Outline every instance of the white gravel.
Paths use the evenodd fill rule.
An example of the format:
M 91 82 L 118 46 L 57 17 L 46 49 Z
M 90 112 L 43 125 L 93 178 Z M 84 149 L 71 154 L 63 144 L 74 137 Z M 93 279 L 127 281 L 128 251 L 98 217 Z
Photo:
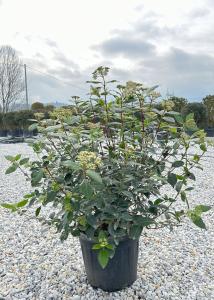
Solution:
M 38 220 L 34 218 L 33 211 L 21 216 L 10 213 L 0 207 L 0 299 L 53 299 L 71 299 L 75 300 L 92 299 L 138 299 L 159 300 L 163 299 L 182 300 L 194 299 L 201 300 L 209 300 L 214 299 L 214 216 L 213 210 L 208 213 L 204 217 L 208 230 L 204 231 L 197 228 L 187 220 L 183 226 L 175 229 L 172 233 L 165 230 L 150 230 L 141 238 L 137 280 L 132 287 L 113 293 L 107 293 L 100 290 L 95 290 L 87 284 L 79 243 L 77 239 L 70 237 L 62 244 L 53 230 L 42 227 Z M 4 155 L 13 155 L 20 153 L 26 155 L 31 152 L 26 144 L 12 144 L 6 145 L 0 144 L 0 202 L 21 200 L 23 195 L 29 191 L 29 187 L 23 180 L 22 174 L 16 173 L 7 176 L 3 175 L 9 163 L 4 159 Z M 196 189 L 191 194 L 192 202 L 213 205 L 214 193 L 214 149 L 210 149 L 207 158 L 203 162 L 205 172 L 197 171 Z

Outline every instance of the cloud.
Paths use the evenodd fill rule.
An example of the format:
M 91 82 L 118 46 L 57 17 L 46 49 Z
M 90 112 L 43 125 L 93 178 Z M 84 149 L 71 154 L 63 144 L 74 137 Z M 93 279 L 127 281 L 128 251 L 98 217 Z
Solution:
M 49 69 L 47 65 L 43 65 L 43 70 L 41 73 L 41 68 L 38 68 L 38 63 L 36 68 L 29 68 L 27 73 L 28 75 L 28 80 L 29 98 L 31 102 L 35 101 L 50 102 L 55 102 L 56 100 L 60 102 L 67 103 L 72 95 L 84 96 L 89 92 L 89 88 L 85 83 L 88 78 L 82 73 L 77 70 L 72 71 L 68 68 L 63 67 L 61 68 L 57 67 Z
M 70 82 L 67 82 L 59 79 L 59 80 L 47 75 L 38 73 L 33 70 L 28 70 L 28 84 L 29 96 L 30 102 L 39 101 L 46 102 L 55 102 L 56 100 L 67 104 L 71 96 L 76 95 L 84 96 L 87 93 L 87 89 L 84 90 L 84 86 L 81 82 L 82 77 L 78 80 L 70 80 Z
M 79 68 L 78 64 L 77 64 L 71 59 L 66 56 L 59 48 L 58 44 L 54 41 L 50 39 L 46 38 L 45 40 L 44 38 L 45 43 L 49 46 L 48 47 L 52 48 L 53 54 L 53 59 L 57 62 L 61 64 L 63 66 L 69 68 L 77 69 Z
M 52 74 L 52 75 L 57 77 L 63 80 L 68 82 L 72 80 L 77 80 L 81 79 L 81 74 L 80 72 L 76 70 L 72 71 L 70 68 L 62 67 L 61 68 L 49 69 L 47 69 L 47 73 Z
M 145 83 L 150 86 L 157 84 L 159 84 L 161 93 L 164 97 L 167 91 L 176 95 L 186 97 L 191 101 L 196 100 L 200 101 L 205 95 L 213 92 L 214 64 L 214 57 L 206 54 L 201 54 L 189 53 L 180 49 L 172 48 L 162 55 L 158 55 L 146 58 L 141 61 L 134 64 L 132 70 L 112 69 L 112 76 L 121 81 L 126 81 L 131 79 L 136 81 Z
M 176 95 L 199 101 L 207 94 L 214 93 L 213 87 L 214 69 L 214 22 L 213 0 L 198 0 L 195 4 L 187 4 L 184 9 L 181 2 L 164 7 L 164 1 L 155 8 L 154 1 L 146 1 L 154 4 L 150 6 L 145 3 L 139 7 L 135 13 L 139 12 L 139 19 L 135 18 L 132 23 L 127 23 L 125 27 L 119 26 L 111 32 L 108 38 L 101 40 L 92 46 L 87 46 L 94 50 L 90 54 L 86 46 L 77 55 L 68 47 L 66 52 L 62 52 L 60 38 L 57 42 L 42 35 L 36 37 L 26 34 L 26 41 L 37 44 L 34 57 L 27 61 L 27 65 L 58 78 L 58 80 L 35 72 L 31 70 L 29 76 L 29 91 L 32 98 L 41 96 L 41 100 L 53 101 L 55 99 L 67 101 L 71 95 L 85 95 L 88 90 L 85 81 L 89 79 L 92 71 L 101 65 L 111 67 L 110 78 L 119 80 L 123 83 L 128 80 L 134 80 L 151 85 L 159 84 L 163 96 L 168 91 Z M 79 67 L 85 63 L 85 69 Z M 182 8 L 178 12 L 177 7 Z M 79 60 L 80 65 L 75 63 Z
M 56 42 L 50 39 L 46 38 L 45 41 L 48 46 L 54 48 L 58 49 L 58 46 Z
M 191 11 L 189 15 L 190 18 L 201 18 L 209 15 L 210 14 L 210 10 L 208 8 L 204 7 L 205 8 L 197 8 Z
M 167 52 L 163 55 L 143 61 L 141 67 L 147 71 L 148 76 L 158 83 L 161 83 L 162 88 L 169 89 L 177 94 L 177 95 L 182 96 L 189 97 L 193 99 L 199 100 L 208 93 L 213 90 L 214 66 L 214 57 L 209 55 L 203 54 L 188 53 L 180 49 L 172 48 Z
M 93 46 L 93 49 L 100 51 L 103 55 L 112 56 L 112 55 L 128 57 L 129 58 L 137 57 L 141 57 L 145 55 L 150 55 L 154 53 L 155 49 L 154 45 L 148 42 L 131 37 L 124 37 L 119 35 L 114 37 L 113 37 L 105 41 L 99 45 Z
M 47 65 L 45 61 L 45 57 L 39 53 L 35 53 L 37 54 L 33 56 L 35 57 L 30 58 L 26 58 L 25 57 L 24 62 L 27 66 L 27 67 L 31 68 L 31 67 L 39 70 L 42 71 L 46 70 L 48 66 Z
M 213 84 L 214 72 L 214 62 L 213 47 L 214 25 L 211 11 L 208 5 L 203 6 L 199 4 L 183 15 L 181 22 L 167 22 L 162 16 L 152 12 L 144 13 L 141 9 L 141 18 L 133 23 L 128 29 L 118 30 L 114 30 L 111 37 L 103 41 L 99 45 L 95 45 L 91 48 L 104 60 L 107 56 L 107 59 L 114 62 L 112 68 L 112 75 L 117 79 L 122 81 L 133 80 L 151 85 L 159 84 L 163 96 L 168 89 L 169 92 L 194 100 L 200 101 L 206 95 L 214 92 Z M 121 63 L 120 57 L 126 58 L 127 62 Z M 207 26 L 212 24 L 213 26 Z
M 54 60 L 58 62 L 62 65 L 66 67 L 66 68 L 70 68 L 77 69 L 79 68 L 78 64 L 77 64 L 72 60 L 65 56 L 61 51 L 58 50 L 54 52 Z

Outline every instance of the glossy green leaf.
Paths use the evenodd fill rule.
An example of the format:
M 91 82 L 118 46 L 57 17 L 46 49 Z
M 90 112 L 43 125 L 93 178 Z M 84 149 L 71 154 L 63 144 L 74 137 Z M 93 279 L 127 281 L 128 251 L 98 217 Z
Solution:
M 16 205 L 14 204 L 7 203 L 4 203 L 0 204 L 3 208 L 10 209 L 12 211 L 16 211 L 17 209 Z
M 19 208 L 24 207 L 28 202 L 28 200 L 26 199 L 24 200 L 23 200 L 17 203 L 16 206 Z
M 17 161 L 21 158 L 21 154 L 17 154 L 14 158 L 15 161 Z
M 35 212 L 36 217 L 40 214 L 41 208 L 41 206 L 37 208 Z
M 98 254 L 98 260 L 100 265 L 103 269 L 107 266 L 109 259 L 109 251 L 105 249 L 101 249 Z
M 93 250 L 98 250 L 102 249 L 102 246 L 99 244 L 94 244 L 92 247 Z

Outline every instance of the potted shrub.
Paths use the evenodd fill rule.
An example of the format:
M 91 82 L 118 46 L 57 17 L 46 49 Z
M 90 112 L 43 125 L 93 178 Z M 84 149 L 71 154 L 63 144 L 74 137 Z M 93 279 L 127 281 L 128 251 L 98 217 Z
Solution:
M 173 111 L 173 102 L 162 100 L 160 109 L 155 108 L 159 93 L 155 92 L 156 87 L 148 88 L 141 84 L 130 82 L 123 86 L 119 85 L 113 90 L 114 80 L 107 80 L 109 68 L 99 67 L 93 74 L 89 100 L 83 100 L 74 96 L 69 107 L 54 110 L 49 119 L 43 119 L 39 113 L 30 130 L 37 129 L 40 133 L 39 138 L 31 145 L 38 158 L 32 161 L 20 155 L 5 157 L 12 163 L 5 173 L 10 173 L 18 169 L 22 170 L 34 189 L 32 193 L 25 195 L 20 203 L 1 205 L 14 211 L 35 205 L 35 214 L 39 217 L 42 206 L 49 206 L 50 214 L 46 219 L 47 223 L 55 225 L 63 241 L 71 234 L 79 237 L 88 280 L 91 285 L 107 291 L 115 291 L 132 284 L 136 278 L 138 250 L 138 240 L 145 230 L 167 227 L 171 230 L 175 226 L 179 226 L 184 218 L 188 217 L 199 227 L 205 229 L 205 225 L 201 217 L 202 213 L 207 211 L 211 208 L 202 204 L 191 208 L 188 201 L 188 192 L 193 189 L 191 182 L 195 180 L 193 172 L 194 168 L 201 168 L 200 161 L 207 149 L 204 132 L 197 130 L 192 113 L 183 119 L 179 113 Z M 187 135 L 188 130 L 193 132 L 191 136 Z

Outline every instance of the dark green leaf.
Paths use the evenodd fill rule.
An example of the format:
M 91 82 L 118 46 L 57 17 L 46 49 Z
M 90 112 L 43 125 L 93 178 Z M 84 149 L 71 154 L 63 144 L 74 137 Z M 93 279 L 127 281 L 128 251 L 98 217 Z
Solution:
M 174 187 L 177 182 L 177 178 L 176 174 L 172 173 L 168 173 L 168 177 L 167 180 L 169 184 L 173 187 Z
M 154 205 L 158 205 L 160 204 L 165 200 L 162 199 L 157 199 L 154 201 Z
M 54 201 L 56 197 L 57 193 L 54 191 L 51 191 L 47 192 L 47 202 L 46 203 Z
M 102 184 L 102 179 L 100 175 L 96 172 L 91 170 L 87 170 L 86 174 L 93 180 L 98 183 L 101 184 Z
M 133 225 L 130 230 L 129 234 L 130 238 L 134 239 L 138 239 L 140 237 L 142 230 L 142 226 L 137 225 Z
M 192 213 L 190 213 L 189 216 L 193 223 L 197 226 L 203 229 L 206 229 L 206 226 L 202 219 L 199 215 Z
M 91 185 L 88 180 L 84 180 L 79 187 L 80 193 L 81 193 L 88 199 L 92 198 L 93 196 L 93 190 L 91 186 Z
M 69 234 L 68 230 L 64 230 L 66 231 L 63 231 L 60 237 L 60 239 L 62 242 L 68 238 L 68 234 Z
M 29 159 L 30 158 L 25 158 L 20 160 L 20 165 L 24 165 L 24 164 L 28 163 Z
M 207 151 L 207 148 L 205 144 L 201 144 L 200 147 L 201 150 L 205 152 Z
M 37 208 L 35 212 L 36 217 L 40 214 L 41 208 L 41 206 Z
M 81 168 L 79 164 L 73 161 L 69 160 L 67 161 L 62 162 L 62 165 L 76 171 L 76 170 L 80 170 Z
M 182 201 L 186 202 L 187 199 L 186 194 L 183 190 L 181 193 L 181 197 Z
M 176 191 L 179 193 L 180 192 L 183 185 L 183 181 L 179 181 L 179 183 L 178 181 L 175 187 Z
M 94 215 L 90 215 L 86 217 L 87 223 L 93 227 L 94 228 L 96 228 L 97 227 L 96 222 L 97 224 L 97 220 L 95 216 Z
M 186 191 L 190 191 L 194 189 L 193 187 L 189 187 L 184 190 Z
M 19 165 L 13 164 L 6 170 L 5 174 L 9 174 L 15 172 L 17 170 L 18 166 Z
M 34 186 L 38 184 L 41 180 L 43 177 L 43 169 L 38 169 L 40 170 L 33 171 L 31 175 L 32 181 L 32 185 Z
M 173 161 L 172 167 L 176 168 L 180 167 L 184 165 L 184 162 L 182 161 L 175 161 L 174 163 Z
M 176 121 L 180 124 L 183 124 L 184 121 L 181 115 L 176 115 L 174 116 Z

